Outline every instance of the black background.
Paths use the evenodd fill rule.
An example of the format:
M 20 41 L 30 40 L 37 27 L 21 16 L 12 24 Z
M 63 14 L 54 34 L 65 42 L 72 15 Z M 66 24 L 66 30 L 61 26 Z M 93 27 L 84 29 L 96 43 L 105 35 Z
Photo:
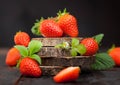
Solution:
M 32 37 L 30 38 L 35 37 L 31 32 L 31 28 L 33 25 L 36 19 L 40 19 L 41 17 L 48 18 L 46 17 L 56 16 L 56 14 L 60 9 L 62 10 L 67 7 L 67 11 L 68 11 L 76 17 L 78 21 L 79 31 L 80 32 L 79 36 L 82 37 L 87 37 L 95 35 L 100 33 L 104 33 L 105 36 L 104 37 L 102 42 L 102 46 L 105 47 L 110 47 L 113 43 L 117 45 L 118 46 L 120 46 L 120 35 L 119 31 L 120 27 L 120 8 L 118 0 L 1 0 L 0 3 L 0 47 L 10 47 L 14 45 L 13 38 L 16 32 L 20 30 L 23 31 L 27 32 Z

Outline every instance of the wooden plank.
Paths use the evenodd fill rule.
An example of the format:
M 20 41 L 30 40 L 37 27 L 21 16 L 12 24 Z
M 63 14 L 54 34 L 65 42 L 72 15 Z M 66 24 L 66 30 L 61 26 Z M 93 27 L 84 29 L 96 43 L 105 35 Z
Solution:
M 70 56 L 70 50 L 60 49 L 58 49 L 54 47 L 42 47 L 41 51 L 39 52 L 38 53 L 39 56 L 50 57 L 57 57 Z
M 40 66 L 40 67 L 42 71 L 42 75 L 47 75 L 47 76 L 51 75 L 51 76 L 55 75 L 63 69 L 66 67 L 58 66 Z
M 94 62 L 94 58 L 92 55 L 92 57 L 78 56 L 74 58 L 70 57 L 41 57 L 42 61 L 42 65 L 45 66 L 55 66 L 53 65 L 58 66 L 78 66 L 88 67 Z M 88 65 L 89 66 L 87 66 L 87 65 Z
M 32 38 L 32 40 L 38 40 L 42 42 L 43 46 L 54 46 L 63 42 L 67 42 L 70 43 L 72 39 L 72 37 L 63 37 L 59 38 Z M 80 40 L 83 38 L 77 37 L 76 38 Z

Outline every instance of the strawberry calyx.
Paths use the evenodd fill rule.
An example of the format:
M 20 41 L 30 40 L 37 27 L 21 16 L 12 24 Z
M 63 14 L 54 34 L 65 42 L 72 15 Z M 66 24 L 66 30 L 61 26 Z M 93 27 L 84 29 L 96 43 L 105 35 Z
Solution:
M 39 29 L 40 27 L 41 22 L 45 19 L 42 17 L 41 18 L 39 21 L 38 18 L 32 27 L 31 30 L 34 35 L 41 36 L 41 33 Z
M 13 46 L 18 49 L 21 55 L 21 57 L 18 61 L 17 66 L 18 68 L 22 59 L 27 57 L 31 58 L 35 60 L 36 60 L 40 65 L 42 61 L 41 60 L 40 56 L 36 54 L 36 53 L 40 51 L 42 47 L 42 43 L 39 41 L 35 40 L 31 40 L 29 43 L 28 47 L 22 46 L 23 45 L 19 45 Z
M 108 50 L 107 53 L 109 53 L 116 47 L 114 43 Z
M 57 14 L 58 16 L 57 15 L 57 19 L 58 21 L 60 17 L 66 15 L 64 14 L 69 14 L 69 12 L 67 12 L 66 7 L 63 11 L 63 13 L 60 9 Z

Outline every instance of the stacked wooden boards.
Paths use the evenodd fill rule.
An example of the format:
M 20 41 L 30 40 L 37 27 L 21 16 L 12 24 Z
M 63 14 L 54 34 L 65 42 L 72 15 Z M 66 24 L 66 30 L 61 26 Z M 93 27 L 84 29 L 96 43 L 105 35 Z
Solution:
M 37 54 L 41 57 L 42 61 L 42 65 L 40 66 L 43 71 L 43 75 L 56 75 L 58 72 L 66 67 L 71 66 L 80 66 L 81 68 L 81 69 L 85 70 L 90 69 L 91 64 L 94 62 L 94 56 L 80 56 L 72 57 L 70 54 L 70 50 L 60 49 L 55 48 L 55 46 L 59 44 L 64 42 L 68 42 L 71 43 L 72 39 L 71 37 L 64 37 L 60 38 L 33 38 L 33 40 L 37 40 L 41 42 L 42 42 L 43 46 L 39 53 Z M 81 40 L 83 38 L 78 37 L 77 39 Z

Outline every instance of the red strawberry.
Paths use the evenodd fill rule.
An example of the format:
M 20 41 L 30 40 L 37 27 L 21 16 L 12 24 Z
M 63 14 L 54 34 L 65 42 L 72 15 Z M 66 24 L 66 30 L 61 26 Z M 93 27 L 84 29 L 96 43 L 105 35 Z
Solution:
M 15 48 L 11 48 L 8 52 L 6 58 L 6 64 L 10 66 L 15 66 L 16 65 L 18 60 L 19 60 L 21 55 L 20 55 L 19 51 Z
M 57 22 L 62 29 L 64 33 L 72 37 L 77 37 L 79 33 L 78 30 L 77 19 L 72 15 L 68 13 L 66 13 L 66 8 L 62 14 L 61 11 L 58 13 L 58 22 Z
M 55 21 L 51 19 L 46 19 L 48 20 L 43 20 L 40 25 L 40 29 L 39 29 L 41 33 L 44 37 L 61 37 L 63 33 L 63 32 L 59 26 Z
M 78 79 L 80 71 L 80 68 L 78 67 L 68 67 L 66 68 L 61 71 L 56 75 L 53 77 L 53 80 L 58 83 L 66 82 L 73 81 L 77 79 Z
M 28 33 L 24 32 L 17 32 L 15 36 L 14 37 L 14 41 L 16 45 L 21 45 L 28 46 L 28 45 L 30 41 L 30 35 L 29 37 Z
M 57 24 L 53 18 L 49 19 L 45 19 L 45 21 L 42 17 L 41 20 L 36 22 L 34 26 L 33 26 L 31 30 L 33 34 L 40 36 L 41 35 L 45 37 L 61 37 L 63 34 L 63 32 L 59 25 Z
M 95 39 L 91 38 L 85 38 L 81 41 L 81 45 L 82 43 L 86 48 L 86 53 L 84 55 L 88 56 L 92 56 L 93 55 L 97 52 L 99 48 L 98 44 Z
M 20 72 L 25 76 L 36 77 L 40 77 L 42 73 L 38 63 L 34 60 L 28 57 L 24 58 L 23 58 L 20 63 Z
M 116 65 L 116 66 L 120 66 L 120 47 L 115 47 L 111 48 L 108 52 L 108 53 L 112 58 L 114 61 Z

